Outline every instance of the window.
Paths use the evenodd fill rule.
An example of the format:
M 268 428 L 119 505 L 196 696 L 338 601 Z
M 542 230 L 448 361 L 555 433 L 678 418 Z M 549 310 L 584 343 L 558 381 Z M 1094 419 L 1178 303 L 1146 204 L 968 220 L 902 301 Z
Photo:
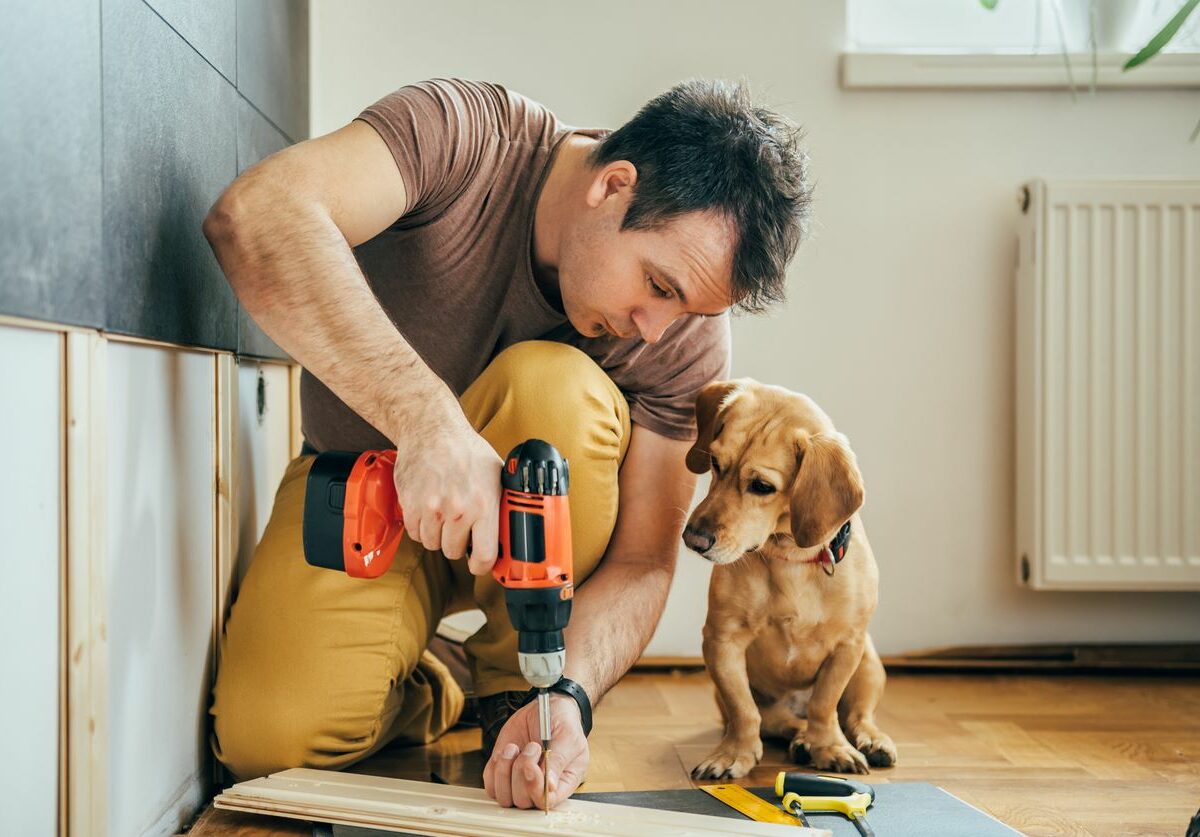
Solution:
M 1061 53 L 1063 42 L 1059 29 L 1060 18 L 1069 52 L 1084 53 L 1089 52 L 1089 13 L 1093 6 L 1092 0 L 997 0 L 995 9 L 987 10 L 979 0 L 847 0 L 847 33 L 849 50 L 864 52 L 940 52 Z M 1096 33 L 1099 51 L 1137 52 L 1179 9 L 1185 0 L 1109 0 L 1094 4 L 1097 17 Z M 1200 8 L 1195 10 L 1164 52 L 1200 52 Z

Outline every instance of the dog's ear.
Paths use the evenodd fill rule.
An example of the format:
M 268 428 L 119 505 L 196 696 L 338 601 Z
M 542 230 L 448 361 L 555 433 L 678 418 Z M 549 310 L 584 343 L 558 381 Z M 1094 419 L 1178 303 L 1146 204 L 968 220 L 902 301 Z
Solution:
M 820 545 L 825 535 L 851 517 L 864 503 L 864 487 L 855 456 L 844 434 L 811 434 L 800 430 L 796 436 L 797 474 L 793 484 L 790 505 L 790 523 L 794 540 L 798 546 L 805 548 Z
M 714 438 L 721 434 L 720 413 L 726 398 L 739 387 L 739 381 L 720 381 L 708 384 L 700 390 L 695 403 L 695 415 L 698 433 L 696 441 L 686 455 L 686 464 L 690 471 L 697 474 L 705 474 L 711 467 L 711 459 L 709 448 Z

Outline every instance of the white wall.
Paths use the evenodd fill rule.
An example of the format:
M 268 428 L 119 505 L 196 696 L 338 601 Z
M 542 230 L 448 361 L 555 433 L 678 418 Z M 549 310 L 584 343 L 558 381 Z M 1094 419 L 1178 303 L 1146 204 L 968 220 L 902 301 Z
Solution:
M 616 127 L 649 98 L 686 76 L 745 77 L 761 99 L 806 126 L 817 188 L 815 235 L 792 264 L 790 305 L 769 319 L 734 320 L 735 372 L 809 393 L 829 412 L 857 451 L 868 486 L 867 525 L 882 570 L 881 604 L 872 629 L 884 653 L 938 645 L 1052 641 L 1200 640 L 1200 594 L 1033 593 L 1016 586 L 1013 549 L 1015 194 L 1028 177 L 1200 177 L 1200 147 L 1185 141 L 1200 112 L 1196 92 L 1108 91 L 1073 102 L 1068 92 L 845 92 L 838 86 L 838 55 L 844 40 L 844 3 L 611 0 L 603 5 L 536 0 L 488 4 L 459 0 L 436 3 L 313 3 L 312 106 L 314 135 L 337 128 L 378 97 L 407 82 L 441 74 L 492 79 L 546 103 L 570 124 Z M 652 653 L 698 653 L 706 566 L 686 554 Z

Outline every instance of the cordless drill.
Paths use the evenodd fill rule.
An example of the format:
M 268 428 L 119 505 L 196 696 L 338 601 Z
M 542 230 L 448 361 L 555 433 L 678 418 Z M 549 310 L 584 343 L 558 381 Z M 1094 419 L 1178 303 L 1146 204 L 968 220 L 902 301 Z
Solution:
M 562 677 L 565 663 L 564 631 L 569 621 L 573 594 L 572 545 L 568 496 L 569 471 L 567 460 L 549 443 L 532 438 L 514 447 L 502 466 L 498 556 L 492 574 L 505 590 L 506 607 L 513 627 L 518 633 L 518 661 L 523 676 L 537 691 L 543 758 L 548 758 L 551 733 L 549 689 Z M 393 473 L 396 461 L 396 450 L 356 452 L 329 451 L 317 455 L 307 478 L 303 524 L 303 550 L 308 564 L 343 571 L 354 577 L 374 579 L 388 570 L 404 531 L 403 511 L 397 501 Z

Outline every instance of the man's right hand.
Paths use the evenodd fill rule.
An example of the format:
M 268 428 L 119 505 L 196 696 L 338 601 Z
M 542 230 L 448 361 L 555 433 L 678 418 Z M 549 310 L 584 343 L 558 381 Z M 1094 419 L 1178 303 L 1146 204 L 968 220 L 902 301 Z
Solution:
M 450 560 L 463 558 L 470 543 L 469 571 L 476 576 L 490 571 L 497 558 L 500 496 L 500 477 L 503 460 L 490 445 L 462 419 L 448 431 L 444 422 L 434 431 L 414 434 L 397 442 L 397 462 L 394 472 L 395 487 L 409 537 L 430 550 L 441 550 Z

